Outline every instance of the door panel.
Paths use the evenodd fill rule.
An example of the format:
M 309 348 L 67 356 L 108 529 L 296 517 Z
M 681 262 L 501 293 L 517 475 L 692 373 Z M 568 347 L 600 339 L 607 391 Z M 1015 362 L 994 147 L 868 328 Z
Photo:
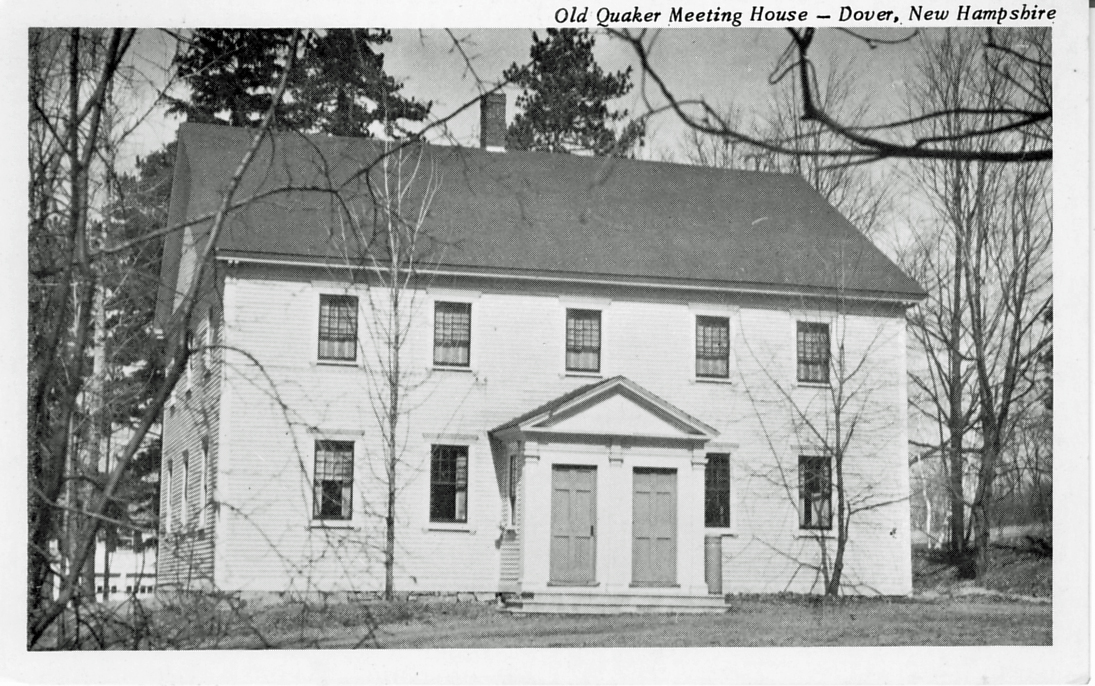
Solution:
M 636 584 L 669 585 L 676 583 L 676 490 L 677 470 L 637 469 L 633 472 L 633 539 L 632 544 L 633 560 L 632 581 Z
M 595 579 L 596 512 L 596 469 L 591 467 L 553 466 L 552 475 L 552 498 L 550 564 L 550 581 L 563 583 L 592 583 Z

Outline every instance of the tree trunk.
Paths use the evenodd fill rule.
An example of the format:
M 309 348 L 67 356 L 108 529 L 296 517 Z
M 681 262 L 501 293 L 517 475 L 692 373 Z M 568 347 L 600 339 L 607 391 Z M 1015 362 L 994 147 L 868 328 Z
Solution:
M 966 547 L 964 507 L 964 469 L 963 440 L 966 428 L 963 406 L 962 356 L 960 349 L 962 338 L 962 306 L 965 241 L 965 228 L 958 217 L 954 215 L 955 249 L 949 338 L 948 342 L 949 370 L 948 424 L 950 472 L 949 477 L 950 515 L 950 532 L 948 549 L 952 559 L 958 560 L 964 555 Z M 954 207 L 962 207 L 962 163 L 954 163 L 952 196 Z

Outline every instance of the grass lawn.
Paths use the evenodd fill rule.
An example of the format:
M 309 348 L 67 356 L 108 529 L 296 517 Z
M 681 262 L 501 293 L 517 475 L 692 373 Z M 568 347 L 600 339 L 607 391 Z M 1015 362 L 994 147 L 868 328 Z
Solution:
M 513 615 L 479 603 L 423 603 L 383 609 L 383 604 L 373 605 L 381 624 L 370 641 L 365 626 L 346 618 L 336 622 L 311 621 L 287 631 L 263 632 L 276 647 L 349 648 L 360 645 L 387 648 L 651 647 L 862 646 L 911 646 L 1050 645 L 1052 638 L 1051 604 L 982 598 L 967 598 L 939 600 L 847 599 L 829 603 L 798 597 L 736 597 L 729 613 L 708 615 L 619 615 L 615 616 Z M 244 647 L 249 641 L 233 642 L 232 647 Z

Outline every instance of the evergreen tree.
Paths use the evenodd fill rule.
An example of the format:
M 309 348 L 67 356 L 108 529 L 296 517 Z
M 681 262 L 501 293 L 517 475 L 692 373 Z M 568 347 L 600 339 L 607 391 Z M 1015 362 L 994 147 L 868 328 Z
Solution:
M 590 153 L 603 156 L 625 156 L 641 145 L 646 128 L 641 121 L 627 121 L 628 110 L 609 111 L 607 102 L 625 95 L 632 89 L 631 68 L 613 73 L 605 73 L 593 58 L 594 37 L 585 29 L 548 29 L 546 38 L 542 39 L 534 32 L 530 52 L 531 64 L 525 68 L 513 63 L 503 74 L 504 78 L 522 87 L 523 91 L 516 101 L 521 111 L 507 131 L 507 147 L 512 149 L 564 153 Z
M 379 122 L 391 136 L 399 133 L 400 121 L 422 121 L 428 116 L 431 104 L 401 95 L 402 84 L 384 72 L 384 56 L 374 48 L 391 41 L 391 32 L 381 29 L 330 29 L 323 31 L 306 31 L 298 42 L 296 65 L 289 77 L 286 100 L 276 116 L 273 129 L 352 136 L 371 137 L 376 132 L 369 128 Z M 291 30 L 217 29 L 197 29 L 185 49 L 175 60 L 181 78 L 192 90 L 186 98 L 170 98 L 170 111 L 184 113 L 190 121 L 229 124 L 235 126 L 255 126 L 269 108 L 271 94 L 280 78 L 293 43 Z
M 280 78 L 291 43 L 292 31 L 283 29 L 269 30 L 234 29 L 197 29 L 174 61 L 179 76 L 190 88 L 190 94 L 184 98 L 168 98 L 171 112 L 185 114 L 188 121 L 203 123 L 226 123 L 233 126 L 256 126 L 269 108 L 271 95 Z M 228 115 L 226 121 L 217 115 Z
M 329 29 L 322 35 L 315 36 L 308 45 L 301 64 L 301 75 L 291 81 L 291 113 L 288 118 L 296 122 L 303 130 L 318 131 L 334 135 L 371 137 L 370 125 L 378 122 L 383 124 L 388 134 L 394 134 L 400 120 L 416 122 L 424 120 L 429 113 L 431 103 L 422 103 L 399 94 L 403 85 L 384 72 L 384 56 L 372 48 L 391 41 L 391 33 L 385 30 L 355 29 Z

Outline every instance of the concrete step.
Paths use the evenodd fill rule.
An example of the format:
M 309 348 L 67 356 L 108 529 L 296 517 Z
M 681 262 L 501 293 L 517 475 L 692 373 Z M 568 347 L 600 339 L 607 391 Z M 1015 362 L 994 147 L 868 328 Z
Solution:
M 596 594 L 592 593 L 539 593 L 521 596 L 515 595 L 504 600 L 504 606 L 507 611 L 518 613 L 601 614 L 636 613 L 715 613 L 728 611 L 730 606 L 724 597 L 715 595 L 699 596 L 641 593 Z

